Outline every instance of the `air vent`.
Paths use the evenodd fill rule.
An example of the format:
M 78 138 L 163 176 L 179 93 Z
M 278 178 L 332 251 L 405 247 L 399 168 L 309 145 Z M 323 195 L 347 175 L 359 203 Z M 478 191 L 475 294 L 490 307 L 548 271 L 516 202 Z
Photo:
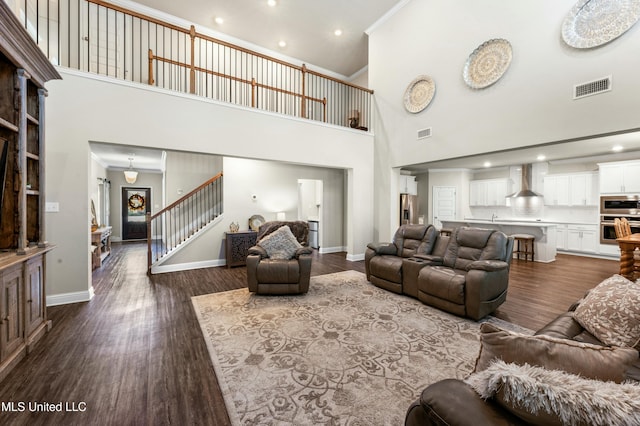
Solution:
M 581 84 L 574 86 L 574 99 L 578 99 L 589 96 L 609 91 L 611 91 L 612 81 L 611 76 L 609 76 L 604 78 Z
M 427 138 L 432 136 L 432 129 L 431 127 L 423 129 L 417 131 L 417 138 L 418 140 Z

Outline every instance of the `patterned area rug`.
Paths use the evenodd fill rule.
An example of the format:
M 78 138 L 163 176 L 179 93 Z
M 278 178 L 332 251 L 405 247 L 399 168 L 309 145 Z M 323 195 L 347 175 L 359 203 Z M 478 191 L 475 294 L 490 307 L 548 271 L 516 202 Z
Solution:
M 417 300 L 380 289 L 368 282 L 364 274 L 354 271 L 312 277 L 309 294 L 297 296 L 258 296 L 243 289 L 194 297 L 193 302 L 225 400 L 232 423 L 236 425 L 300 425 L 315 424 L 338 425 L 402 425 L 408 407 L 427 385 L 444 378 L 464 378 L 472 371 L 479 348 L 479 323 L 451 315 L 423 304 Z M 487 319 L 505 328 L 527 331 L 495 318 Z

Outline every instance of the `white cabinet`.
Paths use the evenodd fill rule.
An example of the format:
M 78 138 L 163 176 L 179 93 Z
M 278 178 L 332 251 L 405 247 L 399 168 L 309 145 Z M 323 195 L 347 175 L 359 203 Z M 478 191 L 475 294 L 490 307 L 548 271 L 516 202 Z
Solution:
M 600 172 L 600 193 L 605 194 L 634 193 L 640 192 L 640 162 L 637 161 L 633 162 L 625 162 L 605 163 L 599 164 Z
M 599 239 L 597 233 L 598 232 L 597 225 L 570 225 L 567 226 L 567 234 L 566 238 L 567 244 L 566 249 L 572 251 L 596 253 L 598 250 Z
M 544 177 L 544 197 L 545 205 L 552 206 L 595 206 L 598 204 L 597 181 L 597 174 L 593 173 L 576 173 L 578 174 L 558 175 L 549 175 Z
M 557 249 L 560 250 L 567 250 L 567 225 L 565 224 L 558 224 L 556 228 L 556 235 Z
M 400 175 L 399 180 L 399 192 L 404 194 L 417 195 L 417 184 L 415 176 L 404 175 Z
M 469 193 L 469 206 L 506 206 L 506 196 L 512 192 L 511 179 L 487 179 L 485 180 L 475 180 L 470 182 Z

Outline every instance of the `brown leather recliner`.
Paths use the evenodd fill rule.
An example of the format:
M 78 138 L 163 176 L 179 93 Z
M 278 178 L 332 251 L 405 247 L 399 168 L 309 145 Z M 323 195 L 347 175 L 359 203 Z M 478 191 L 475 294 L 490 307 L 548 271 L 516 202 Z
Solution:
M 492 312 L 506 300 L 513 246 L 513 239 L 499 231 L 479 228 L 461 227 L 455 229 L 451 236 L 441 265 L 432 265 L 421 269 L 418 276 L 418 299 L 427 304 L 452 313 L 478 320 Z
M 249 291 L 259 294 L 271 294 L 275 295 L 288 294 L 299 294 L 306 293 L 309 287 L 313 249 L 308 246 L 308 224 L 303 221 L 272 221 L 264 224 L 259 228 L 257 238 L 258 243 L 263 238 L 285 225 L 289 227 L 298 241 L 303 247 L 298 249 L 292 259 L 271 259 L 264 248 L 257 245 L 249 249 L 247 260 L 247 278 Z
M 407 259 L 419 254 L 430 255 L 435 244 L 439 232 L 431 225 L 414 225 L 406 224 L 399 227 L 395 234 L 391 243 L 369 243 L 365 253 L 365 268 L 367 279 L 377 286 L 396 293 L 403 294 L 403 259 Z

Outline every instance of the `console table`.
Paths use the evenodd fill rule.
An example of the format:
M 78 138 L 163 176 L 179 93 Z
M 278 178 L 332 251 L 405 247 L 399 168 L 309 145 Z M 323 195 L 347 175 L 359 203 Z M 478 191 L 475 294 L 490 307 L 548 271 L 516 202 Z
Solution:
M 246 265 L 246 260 L 249 248 L 256 244 L 257 236 L 257 232 L 253 231 L 241 231 L 239 232 L 225 232 L 225 254 L 227 267 Z
M 93 269 L 100 267 L 105 258 L 111 253 L 111 240 L 112 226 L 107 226 L 105 227 L 101 227 L 97 229 L 91 233 L 92 245 L 96 247 L 93 252 L 93 257 L 92 261 Z

